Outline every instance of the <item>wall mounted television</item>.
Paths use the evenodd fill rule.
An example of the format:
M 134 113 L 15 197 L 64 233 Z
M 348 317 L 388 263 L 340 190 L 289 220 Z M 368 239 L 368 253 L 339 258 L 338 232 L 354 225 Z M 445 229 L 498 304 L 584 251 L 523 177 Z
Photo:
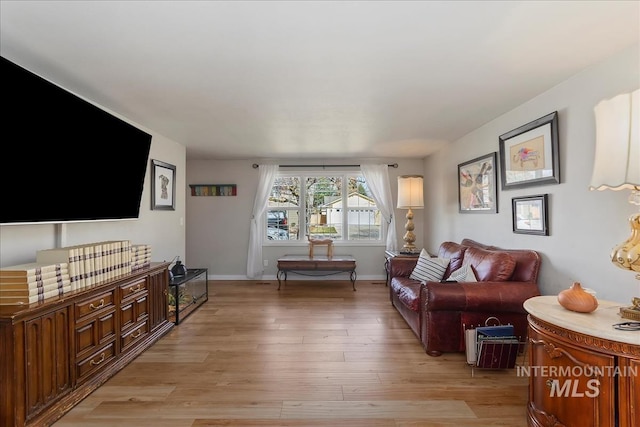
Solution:
M 0 56 L 0 77 L 3 109 L 1 131 L 1 150 L 0 185 L 1 190 L 0 224 L 23 224 L 107 221 L 138 218 L 151 142 L 151 135 L 5 58 Z

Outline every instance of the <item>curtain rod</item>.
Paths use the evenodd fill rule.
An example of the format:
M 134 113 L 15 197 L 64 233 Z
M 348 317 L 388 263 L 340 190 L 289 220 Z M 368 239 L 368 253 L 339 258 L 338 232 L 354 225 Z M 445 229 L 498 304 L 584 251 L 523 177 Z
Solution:
M 328 168 L 332 168 L 339 167 L 337 168 L 356 167 L 362 166 L 358 164 L 341 164 L 339 165 L 279 165 L 279 167 L 284 168 L 306 168 L 319 167 L 323 169 Z M 388 164 L 388 167 L 398 168 L 398 163 Z M 251 166 L 258 169 L 259 165 L 255 163 Z

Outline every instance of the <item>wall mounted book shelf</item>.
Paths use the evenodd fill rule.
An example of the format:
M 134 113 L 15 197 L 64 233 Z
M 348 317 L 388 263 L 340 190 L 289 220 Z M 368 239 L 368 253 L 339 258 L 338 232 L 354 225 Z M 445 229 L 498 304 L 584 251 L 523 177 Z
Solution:
M 190 186 L 191 192 L 191 196 L 237 196 L 237 189 L 236 184 L 192 184 L 188 186 Z

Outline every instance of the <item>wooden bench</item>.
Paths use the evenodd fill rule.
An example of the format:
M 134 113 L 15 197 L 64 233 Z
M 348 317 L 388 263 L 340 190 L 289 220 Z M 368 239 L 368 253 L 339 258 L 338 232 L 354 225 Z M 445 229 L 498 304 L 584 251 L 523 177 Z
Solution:
M 354 257 L 350 255 L 335 255 L 331 257 L 323 256 L 310 257 L 303 255 L 286 255 L 278 259 L 278 268 L 277 277 L 279 285 L 277 290 L 280 290 L 283 278 L 286 283 L 288 272 L 294 272 L 300 274 L 312 276 L 319 275 L 337 274 L 343 272 L 349 272 L 353 289 L 355 292 L 356 268 L 356 261 Z

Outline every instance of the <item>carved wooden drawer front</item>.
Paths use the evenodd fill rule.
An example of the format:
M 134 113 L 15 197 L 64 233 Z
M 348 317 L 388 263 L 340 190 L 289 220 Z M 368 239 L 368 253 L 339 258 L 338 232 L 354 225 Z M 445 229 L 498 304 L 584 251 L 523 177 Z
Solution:
M 110 361 L 114 359 L 116 354 L 115 346 L 115 342 L 112 342 L 93 353 L 89 356 L 83 359 L 79 359 L 76 363 L 76 376 L 78 382 L 82 382 L 101 369 L 110 363 Z
M 112 306 L 108 309 L 103 310 L 77 324 L 76 323 L 75 334 L 76 354 L 78 358 L 82 358 L 88 353 L 94 351 L 96 347 L 115 340 L 116 330 L 115 307 Z
M 130 282 L 120 286 L 120 290 L 121 300 L 123 300 L 129 297 L 133 297 L 143 292 L 147 291 L 147 283 L 145 279 L 141 279 L 134 282 Z
M 106 344 L 115 342 L 117 331 L 115 300 L 114 298 L 115 290 L 111 290 L 75 303 L 76 320 L 74 329 L 75 351 L 76 359 L 80 360 L 89 356 L 100 347 Z
M 120 330 L 121 336 L 127 335 L 134 326 L 146 320 L 149 316 L 149 302 L 147 284 L 146 280 L 139 281 L 125 284 L 120 287 L 120 293 L 121 297 L 120 306 Z
M 121 340 L 120 344 L 121 352 L 125 352 L 135 347 L 136 343 L 140 341 L 145 338 L 149 331 L 149 323 L 147 319 L 137 324 L 127 332 L 121 334 Z
M 110 306 L 114 306 L 115 297 L 114 296 L 115 290 L 111 290 L 109 291 L 79 302 L 75 303 L 75 314 L 77 322 L 81 321 L 83 317 L 92 315 L 99 310 Z

